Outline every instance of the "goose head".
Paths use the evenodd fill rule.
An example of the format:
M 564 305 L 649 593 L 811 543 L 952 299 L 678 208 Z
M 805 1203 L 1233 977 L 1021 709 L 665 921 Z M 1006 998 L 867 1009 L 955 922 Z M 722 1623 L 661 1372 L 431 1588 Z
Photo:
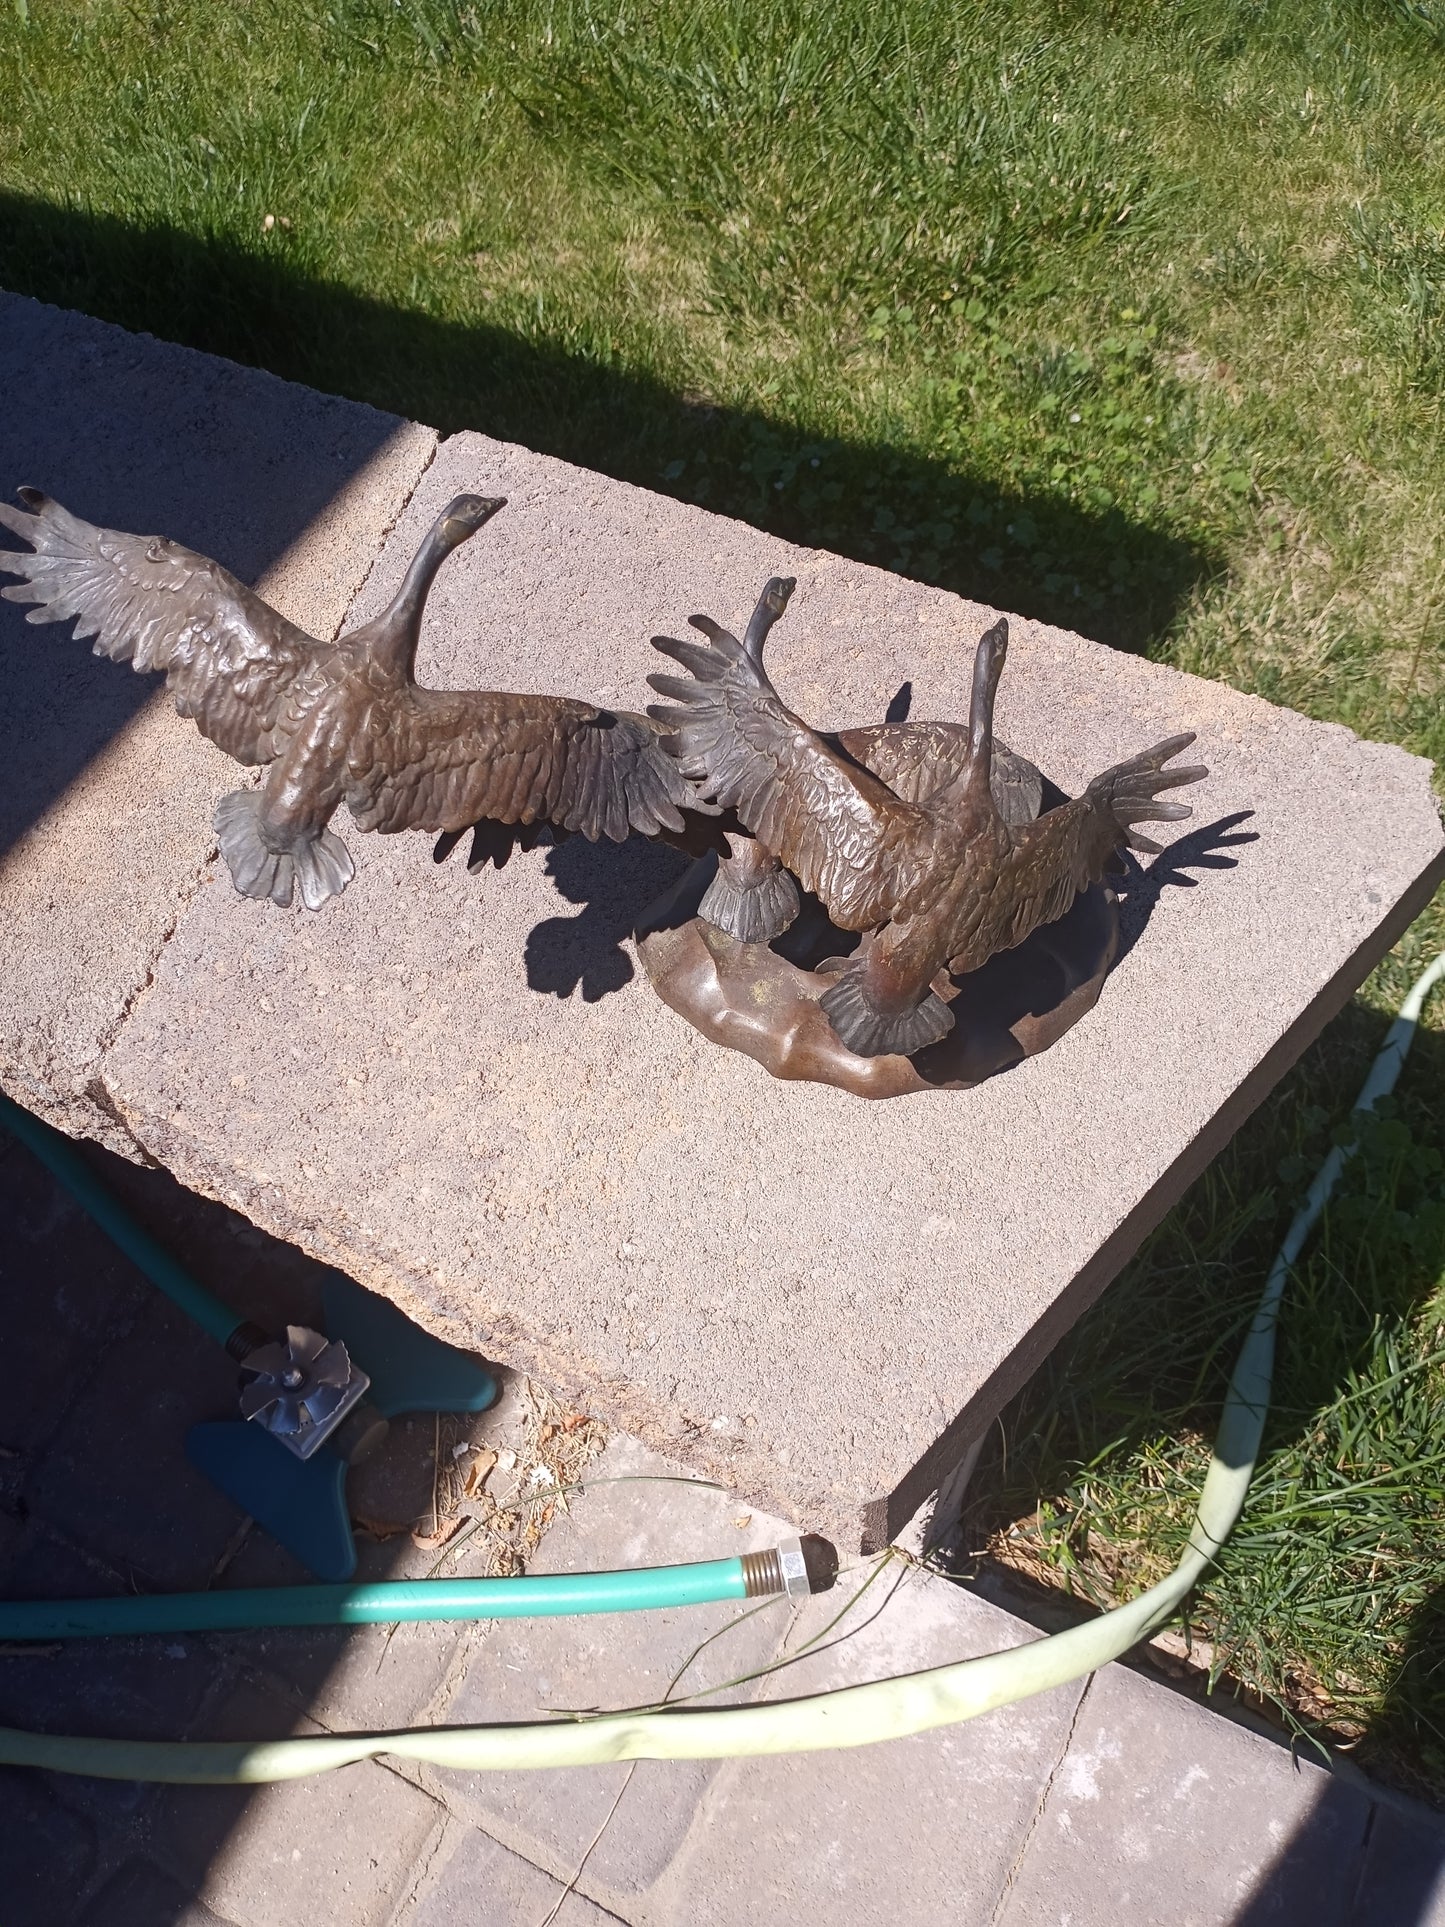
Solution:
M 445 556 L 472 536 L 494 515 L 506 506 L 506 498 L 493 498 L 463 493 L 454 498 L 442 512 L 433 528 L 432 538 L 440 544 Z
M 427 596 L 442 562 L 507 504 L 505 499 L 466 494 L 455 497 L 436 519 L 416 553 L 390 606 L 375 622 L 366 636 L 367 652 L 376 667 L 405 679 L 411 676 Z

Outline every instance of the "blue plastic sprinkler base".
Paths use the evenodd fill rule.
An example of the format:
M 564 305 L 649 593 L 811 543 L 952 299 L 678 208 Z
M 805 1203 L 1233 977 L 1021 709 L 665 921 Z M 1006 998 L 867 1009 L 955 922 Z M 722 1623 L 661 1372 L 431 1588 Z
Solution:
M 357 1556 L 345 1494 L 347 1463 L 323 1445 L 309 1460 L 299 1459 L 262 1428 L 252 1422 L 237 1420 L 200 1423 L 189 1429 L 185 1444 L 187 1459 L 225 1495 L 320 1580 L 339 1584 L 355 1573 Z
M 320 1580 L 337 1584 L 351 1578 L 357 1558 L 345 1493 L 347 1462 L 325 1444 L 303 1461 L 252 1421 L 219 1421 L 195 1425 L 187 1435 L 186 1452 L 191 1463 Z M 369 1402 L 388 1420 L 407 1411 L 478 1412 L 492 1406 L 501 1391 L 495 1375 L 477 1361 L 420 1329 L 387 1301 L 363 1290 L 343 1274 L 332 1272 L 323 1285 L 326 1336 L 341 1340 L 358 1366 L 370 1376 Z
M 487 1410 L 498 1398 L 500 1387 L 494 1374 L 473 1358 L 422 1330 L 387 1300 L 360 1287 L 342 1273 L 332 1271 L 322 1284 L 326 1336 L 343 1341 L 352 1356 L 372 1379 L 367 1399 L 387 1418 L 414 1411 L 463 1413 Z

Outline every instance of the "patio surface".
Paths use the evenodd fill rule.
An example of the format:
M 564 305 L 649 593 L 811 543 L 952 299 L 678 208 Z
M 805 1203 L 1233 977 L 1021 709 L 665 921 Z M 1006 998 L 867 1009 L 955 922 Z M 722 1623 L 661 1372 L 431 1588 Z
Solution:
M 521 1775 L 460 1774 L 374 1762 L 285 1787 L 172 1789 L 0 1770 L 0 1917 L 7 1927 L 282 1927 L 306 1917 L 337 1927 L 574 1927 L 617 1919 L 641 1927 L 733 1927 L 789 1907 L 857 1927 L 889 1917 L 916 1927 L 1221 1927 L 1306 1922 L 1319 1927 L 1445 1927 L 1445 1827 L 1432 1815 L 1301 1758 L 1280 1743 L 1132 1669 L 1114 1665 L 1092 1679 L 956 1728 L 854 1752 L 733 1763 L 664 1763 Z M 296 1582 L 303 1572 L 254 1530 L 236 1547 L 240 1516 L 186 1465 L 181 1439 L 192 1420 L 227 1414 L 235 1369 L 146 1285 L 22 1148 L 0 1134 L 0 1282 L 11 1326 L 0 1400 L 0 1594 L 46 1596 Z M 253 1633 L 67 1644 L 34 1657 L 0 1652 L 0 1723 L 99 1734 L 221 1738 L 539 1716 L 545 1708 L 630 1703 L 733 1678 L 798 1650 L 845 1606 L 877 1563 L 860 1559 L 836 1590 L 795 1611 L 781 1601 L 741 1623 L 738 1607 L 482 1626 Z M 544 1540 L 533 1570 L 585 1569 L 711 1556 L 775 1542 L 782 1527 L 723 1491 L 630 1481 L 681 1471 L 622 1436 L 589 1469 L 590 1485 Z M 815 1656 L 722 1697 L 805 1692 L 1004 1647 L 1038 1636 L 1024 1621 L 957 1586 L 899 1561 L 884 1570 Z M 316 1315 L 317 1267 L 167 1179 L 91 1152 L 153 1230 L 243 1313 L 267 1321 Z M 377 1507 L 376 1481 L 426 1494 L 433 1434 L 430 1419 L 399 1431 L 355 1505 Z M 364 1546 L 361 1577 L 418 1576 L 433 1560 L 405 1539 Z M 471 1428 L 495 1446 L 516 1438 L 516 1386 Z
M 506 1717 L 718 1687 L 736 1696 L 814 1690 L 1036 1638 L 1021 1618 L 895 1554 L 817 1651 L 799 1651 L 876 1572 L 857 1544 L 884 1545 L 1430 895 L 1445 847 L 1420 761 L 1036 624 L 1017 624 L 1001 727 L 1065 783 L 1176 727 L 1197 727 L 1211 772 L 1187 835 L 1128 887 L 1129 950 L 1097 1010 L 1054 1050 L 975 1092 L 874 1105 L 786 1085 L 707 1045 L 654 999 L 627 954 L 626 927 L 672 860 L 651 849 L 538 851 L 499 878 L 432 866 L 423 840 L 358 838 L 352 888 L 317 919 L 238 901 L 216 870 L 209 812 L 236 773 L 140 681 L 5 604 L 0 642 L 0 911 L 9 939 L 0 1005 L 0 1084 L 78 1137 L 163 1238 L 246 1317 L 315 1321 L 319 1258 L 613 1426 L 613 1442 L 539 1548 L 535 1571 L 650 1563 L 771 1544 L 791 1519 L 834 1534 L 848 1567 L 838 1594 L 741 1620 L 724 1607 L 598 1620 L 215 1636 L 0 1652 L 0 1723 L 101 1734 L 233 1737 Z M 512 1776 L 423 1773 L 381 1761 L 283 1788 L 172 1790 L 3 1771 L 0 1916 L 7 1927 L 445 1923 L 739 1923 L 787 1903 L 847 1923 L 1262 1923 L 1445 1925 L 1437 1821 L 1123 1666 L 966 1726 L 854 1753 Z M 216 554 L 321 635 L 378 607 L 429 517 L 457 487 L 501 488 L 513 505 L 443 576 L 426 633 L 424 674 L 642 702 L 648 636 L 701 606 L 736 620 L 769 573 L 797 573 L 801 590 L 773 649 L 780 681 L 823 722 L 878 716 L 903 678 L 916 679 L 915 714 L 961 712 L 969 649 L 991 611 L 469 434 L 455 437 L 0 294 L 0 364 L 13 405 L 0 431 L 0 487 L 37 481 L 82 514 L 177 536 Z M 9 1338 L 0 1378 L 0 1591 L 26 1597 L 281 1583 L 303 1576 L 186 1466 L 185 1427 L 231 1408 L 235 1369 L 136 1276 L 21 1149 L 0 1138 L 0 1264 Z M 432 1484 L 433 1425 L 400 1424 L 374 1479 L 418 1513 Z M 362 1576 L 419 1575 L 434 1558 L 404 1534 L 365 1547 Z M 506 1449 L 526 1401 L 517 1375 L 475 1435 Z

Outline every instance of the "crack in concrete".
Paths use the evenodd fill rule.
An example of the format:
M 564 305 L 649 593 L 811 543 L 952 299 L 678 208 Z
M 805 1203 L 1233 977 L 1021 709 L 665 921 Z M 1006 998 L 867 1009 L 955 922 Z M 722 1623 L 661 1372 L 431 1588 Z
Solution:
M 397 525 L 408 508 L 425 476 L 435 461 L 445 439 L 437 430 L 432 429 L 433 440 L 425 461 L 417 472 L 391 517 L 381 532 L 361 579 L 336 623 L 328 640 L 334 641 L 342 633 L 347 619 L 365 594 L 380 559 Z M 429 429 L 430 424 L 409 424 Z
M 433 1871 L 453 1831 L 464 1829 L 466 1823 L 458 1820 L 444 1803 L 437 1801 L 427 1788 L 417 1788 L 438 1806 L 439 1817 L 419 1867 L 387 1917 L 386 1927 L 392 1927 L 409 1916 L 429 1886 Z M 389 1763 L 383 1760 L 377 1763 L 390 1772 Z M 447 1852 L 445 1862 L 450 1863 L 453 1853 Z M 401 1775 L 405 1784 L 415 1784 Z
M 1017 1850 L 1011 1861 L 989 1919 L 989 1927 L 999 1927 L 1004 1909 L 1015 1884 L 1042 1817 L 1058 1774 L 1069 1753 L 1078 1724 L 1096 1676 L 1091 1673 L 1086 1681 L 1073 1711 L 1063 1743 L 1045 1779 L 1033 1812 Z
M 107 1117 L 135 1151 L 134 1162 L 154 1167 L 158 1162 L 134 1133 L 105 1077 L 105 1062 L 140 1005 L 154 986 L 161 959 L 200 890 L 206 885 L 219 855 L 219 842 L 213 838 L 200 861 L 179 888 L 169 920 L 155 942 L 142 978 L 128 991 L 114 1019 L 99 1042 L 93 1073 L 79 1092 Z M 394 511 L 380 531 L 362 574 L 325 640 L 335 641 L 365 590 L 390 537 L 436 457 L 443 438 L 432 429 L 433 440 L 422 463 L 399 498 Z M 261 784 L 263 773 L 246 771 L 243 778 L 254 788 Z

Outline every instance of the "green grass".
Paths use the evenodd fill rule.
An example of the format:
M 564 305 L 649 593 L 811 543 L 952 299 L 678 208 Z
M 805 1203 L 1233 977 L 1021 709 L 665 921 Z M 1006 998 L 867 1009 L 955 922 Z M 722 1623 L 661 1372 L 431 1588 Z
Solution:
M 1191 1601 L 1186 1620 L 1207 1675 L 1225 1675 L 1281 1710 L 1296 1732 L 1327 1736 L 1383 1776 L 1437 1801 L 1445 1792 L 1445 1192 L 1440 1106 L 1445 1057 L 1438 997 L 1433 1030 L 1422 1029 L 1395 1100 L 1384 1100 L 1288 1290 L 1266 1448 L 1244 1514 L 1222 1562 Z M 1289 1214 L 1332 1143 L 1352 1135 L 1344 1117 L 1384 1030 L 1372 1007 L 1398 999 L 1410 974 L 1445 946 L 1445 916 L 1438 905 L 1370 984 L 1366 994 L 1278 1091 L 1004 1415 L 985 1452 L 970 1523 L 971 1544 L 984 1558 L 1104 1606 L 1163 1576 L 1183 1550 L 1228 1375 Z
M 1445 24 L 1440 0 L 1042 0 L 967 9 L 911 0 L 589 3 L 579 0 L 268 0 L 211 8 L 194 0 L 29 0 L 0 33 L 0 282 L 452 427 L 479 426 L 802 538 L 1034 613 L 1433 756 L 1445 753 Z M 1244 1525 L 1190 1618 L 1240 1681 L 1354 1735 L 1364 1756 L 1419 1787 L 1445 1789 L 1445 1541 L 1440 1202 L 1442 1015 L 1436 1007 L 1389 1119 L 1304 1271 L 1290 1311 L 1271 1447 Z M 1104 1597 L 1155 1574 L 1179 1541 L 1236 1333 L 1305 1172 L 1359 1078 L 1411 959 L 1445 942 L 1438 907 L 1213 1169 L 1003 1424 L 988 1518 L 1054 1577 Z

